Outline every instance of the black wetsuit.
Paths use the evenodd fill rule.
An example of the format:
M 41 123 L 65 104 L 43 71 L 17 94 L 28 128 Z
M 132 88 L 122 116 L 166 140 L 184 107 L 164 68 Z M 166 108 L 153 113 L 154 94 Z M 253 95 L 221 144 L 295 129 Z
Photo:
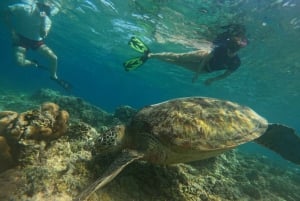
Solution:
M 238 55 L 232 56 L 234 57 L 229 57 L 227 53 L 227 49 L 228 49 L 226 41 L 221 41 L 223 42 L 218 42 L 213 44 L 216 46 L 213 51 L 213 56 L 210 60 L 209 62 L 209 66 L 207 67 L 207 71 L 210 72 L 211 72 L 219 70 L 227 70 L 234 71 L 240 67 L 241 63 L 240 59 Z

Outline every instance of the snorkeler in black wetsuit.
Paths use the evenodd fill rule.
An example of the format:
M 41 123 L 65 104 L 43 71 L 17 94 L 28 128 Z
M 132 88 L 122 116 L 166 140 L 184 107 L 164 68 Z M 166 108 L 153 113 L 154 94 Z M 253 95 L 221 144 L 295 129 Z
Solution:
M 198 79 L 199 75 L 205 73 L 209 73 L 220 70 L 225 70 L 224 73 L 212 78 L 206 79 L 205 84 L 209 86 L 212 82 L 226 78 L 228 76 L 238 68 L 241 64 L 240 58 L 237 54 L 238 50 L 246 46 L 247 45 L 246 32 L 244 25 L 234 24 L 222 27 L 225 31 L 217 36 L 213 42 L 213 48 L 209 49 L 203 49 L 185 53 L 175 53 L 171 52 L 155 53 L 151 53 L 148 47 L 141 41 L 137 38 L 133 37 L 129 43 L 132 48 L 144 54 L 143 56 L 131 59 L 124 63 L 125 70 L 128 71 L 132 70 L 140 66 L 144 63 L 150 58 L 154 58 L 170 63 L 181 66 L 196 73 L 192 81 L 194 82 Z M 143 47 L 140 51 L 139 47 Z
M 212 52 L 213 56 L 212 57 L 209 61 L 209 63 L 207 67 L 207 72 L 211 72 L 219 70 L 226 70 L 235 71 L 241 64 L 240 57 L 236 54 L 228 54 L 228 51 L 234 53 L 235 53 L 242 47 L 246 46 L 247 44 L 247 40 L 245 37 L 245 28 L 240 25 L 230 25 L 222 28 L 230 29 L 225 32 L 219 35 L 213 42 L 214 48 Z M 241 39 L 238 42 L 237 39 Z

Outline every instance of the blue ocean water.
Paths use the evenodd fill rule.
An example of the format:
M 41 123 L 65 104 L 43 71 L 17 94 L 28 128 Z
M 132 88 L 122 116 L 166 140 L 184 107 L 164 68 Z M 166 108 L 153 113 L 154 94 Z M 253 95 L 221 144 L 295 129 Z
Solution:
M 223 0 L 210 1 L 202 0 L 97 0 L 53 0 L 52 3 L 58 7 L 60 12 L 52 18 L 53 26 L 46 42 L 55 52 L 59 57 L 58 76 L 71 82 L 74 88 L 70 95 L 78 96 L 110 112 L 120 105 L 129 105 L 137 108 L 172 98 L 186 96 L 207 96 L 231 100 L 243 104 L 248 105 L 271 122 L 282 123 L 294 128 L 300 134 L 300 53 L 299 49 L 300 39 L 300 9 L 299 0 Z M 139 54 L 132 50 L 127 44 L 131 36 L 137 36 L 146 42 L 153 52 L 169 51 L 182 52 L 196 49 L 205 40 L 210 41 L 220 31 L 220 27 L 232 23 L 241 23 L 246 26 L 249 45 L 239 53 L 243 65 L 229 77 L 210 86 L 204 86 L 203 81 L 212 75 L 202 75 L 197 83 L 191 83 L 193 73 L 179 67 L 157 61 L 151 60 L 135 71 L 125 72 L 122 65 L 124 61 Z M 26 69 L 18 67 L 13 62 L 10 34 L 2 22 L 0 26 L 1 60 L 0 89 L 32 93 L 40 88 L 49 88 L 66 93 L 50 79 L 46 72 L 34 69 Z M 252 144 L 241 147 L 246 151 L 252 151 L 257 152 L 258 147 Z M 0 7 L 2 12 L 6 5 L 17 1 L 1 0 Z M 43 60 L 33 52 L 29 52 L 29 57 Z M 278 160 L 282 160 L 268 152 L 264 152 Z

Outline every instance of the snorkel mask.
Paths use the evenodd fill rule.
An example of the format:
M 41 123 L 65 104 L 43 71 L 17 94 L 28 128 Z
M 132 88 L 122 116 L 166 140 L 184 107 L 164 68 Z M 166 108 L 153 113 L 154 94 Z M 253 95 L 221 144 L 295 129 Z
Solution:
M 232 52 L 236 52 L 242 48 L 246 47 L 248 43 L 247 38 L 243 37 L 244 38 L 238 37 L 233 37 L 229 39 L 227 40 L 229 40 L 227 44 L 227 48 Z
M 51 16 L 51 7 L 49 5 L 41 3 L 40 4 L 38 1 L 37 6 L 40 11 L 40 12 L 44 12 L 48 15 L 46 16 Z
M 232 24 L 230 25 L 221 27 L 227 31 L 225 32 L 228 37 L 228 48 L 231 52 L 235 52 L 242 48 L 246 47 L 248 44 L 248 40 L 246 36 L 246 30 L 244 26 L 239 24 Z

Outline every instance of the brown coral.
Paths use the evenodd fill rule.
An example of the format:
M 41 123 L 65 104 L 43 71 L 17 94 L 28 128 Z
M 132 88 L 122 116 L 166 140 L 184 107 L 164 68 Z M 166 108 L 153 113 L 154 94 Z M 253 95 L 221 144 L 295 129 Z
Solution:
M 69 113 L 67 111 L 63 110 L 61 111 L 60 111 L 57 117 L 56 124 L 54 125 L 54 129 L 53 136 L 55 137 L 59 137 L 63 134 L 67 132 L 68 126 L 67 121 L 68 123 L 69 117 Z
M 0 133 L 3 133 L 5 130 L 10 124 L 10 123 L 16 119 L 18 115 L 18 113 L 13 111 L 1 111 L 0 114 Z
M 13 125 L 9 128 L 7 128 L 7 131 L 10 135 L 12 137 L 16 140 L 19 140 L 23 134 L 24 132 L 24 130 L 29 123 L 27 119 L 26 113 L 23 113 L 19 114 L 17 119 L 15 121 Z
M 26 116 L 25 120 L 28 121 L 28 124 L 24 131 L 24 137 L 26 138 L 40 140 L 52 140 L 57 138 L 61 136 L 66 133 L 68 126 L 69 115 L 67 111 L 61 110 L 59 110 L 59 106 L 54 103 L 48 102 L 46 103 L 45 103 L 41 106 L 40 110 L 34 111 L 29 111 L 23 114 Z
M 13 157 L 11 153 L 11 149 L 7 142 L 6 138 L 4 136 L 0 136 L 0 172 L 9 168 L 13 165 L 14 162 Z
M 20 142 L 25 140 L 39 140 L 48 141 L 56 139 L 62 136 L 67 132 L 68 126 L 69 115 L 67 111 L 59 109 L 59 106 L 54 103 L 48 102 L 43 104 L 39 109 L 30 110 L 19 114 L 15 112 L 11 111 L 4 111 L 0 112 L 0 172 L 12 166 L 18 157 L 19 154 Z

